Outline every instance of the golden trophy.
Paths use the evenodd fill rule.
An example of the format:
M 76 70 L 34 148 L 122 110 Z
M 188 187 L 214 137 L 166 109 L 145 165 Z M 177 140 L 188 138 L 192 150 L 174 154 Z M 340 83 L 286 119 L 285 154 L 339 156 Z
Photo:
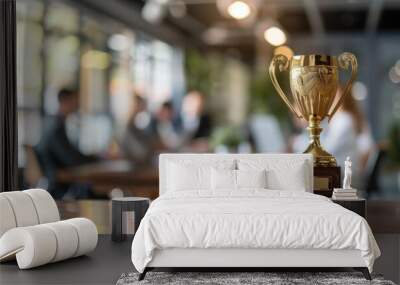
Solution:
M 357 60 L 353 54 L 345 52 L 337 57 L 326 55 L 296 55 L 289 59 L 283 55 L 276 55 L 270 64 L 269 71 L 272 82 L 279 95 L 294 114 L 299 118 L 305 119 L 308 123 L 308 130 L 310 134 L 310 143 L 304 153 L 311 153 L 314 158 L 314 166 L 319 167 L 329 167 L 336 166 L 336 160 L 333 156 L 323 149 L 320 142 L 320 134 L 322 130 L 319 123 L 326 117 L 330 120 L 338 109 L 341 104 L 350 91 L 357 74 Z M 277 66 L 280 72 L 289 70 L 290 88 L 292 92 L 291 96 L 287 96 L 283 91 L 279 84 L 275 72 Z M 340 97 L 338 99 L 336 95 L 339 85 L 339 68 L 347 70 L 351 67 L 351 76 L 349 80 L 346 84 Z

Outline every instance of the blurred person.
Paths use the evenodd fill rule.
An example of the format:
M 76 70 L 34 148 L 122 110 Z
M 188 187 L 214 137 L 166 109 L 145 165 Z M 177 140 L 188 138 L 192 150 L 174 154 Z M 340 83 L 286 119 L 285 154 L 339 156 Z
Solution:
M 78 166 L 96 161 L 98 159 L 94 156 L 88 156 L 80 152 L 78 148 L 71 143 L 67 135 L 66 126 L 66 122 L 67 118 L 78 110 L 79 106 L 79 96 L 77 90 L 61 89 L 58 94 L 58 99 L 59 105 L 57 115 L 49 121 L 47 126 L 45 128 L 39 143 L 35 148 L 41 166 L 45 175 L 48 180 L 48 191 L 52 194 L 54 198 L 58 199 L 63 197 L 69 189 L 69 185 L 62 185 L 57 182 L 57 171 L 66 168 Z M 86 186 L 73 191 L 82 193 L 76 193 L 77 196 L 88 196 L 84 192 L 88 191 Z
M 123 136 L 121 145 L 123 153 L 131 160 L 139 164 L 150 164 L 154 149 L 153 148 L 152 138 L 154 134 L 151 130 L 151 117 L 147 110 L 146 100 L 138 94 L 134 94 L 133 98 L 131 114 L 127 124 L 125 132 Z
M 160 146 L 163 150 L 174 151 L 178 150 L 182 146 L 184 141 L 183 136 L 179 133 L 175 119 L 175 116 L 173 106 L 171 102 L 167 101 L 162 104 L 157 111 L 155 117 L 153 121 L 153 127 L 158 137 L 161 146 Z
M 273 115 L 267 114 L 263 114 L 259 113 L 251 116 L 248 123 L 251 136 L 256 152 L 261 153 L 277 153 L 285 151 L 285 144 L 283 135 L 278 121 Z
M 294 127 L 294 135 L 292 135 L 289 139 L 288 145 L 287 148 L 288 152 L 302 153 L 307 147 L 309 143 L 309 133 L 307 130 L 308 125 L 307 121 L 292 114 L 291 119 L 292 123 Z
M 185 147 L 187 151 L 196 152 L 205 152 L 209 151 L 209 137 L 211 136 L 212 126 L 212 121 L 210 116 L 205 110 L 205 95 L 198 91 L 194 90 L 188 93 L 183 99 L 181 116 L 180 117 L 182 127 L 183 139 Z
M 212 125 L 210 116 L 204 110 L 204 95 L 198 91 L 194 90 L 191 91 L 184 97 L 182 107 L 182 122 L 184 131 L 191 139 L 206 138 L 210 137 Z
M 344 99 L 342 104 L 328 125 L 326 135 L 322 138 L 322 142 L 328 151 L 334 154 L 341 166 L 342 166 L 348 155 L 350 155 L 353 161 L 353 168 L 358 174 L 362 174 L 364 170 L 370 153 L 374 147 L 374 143 L 368 122 L 366 120 L 357 102 L 351 94 L 348 94 Z M 337 95 L 338 97 L 344 91 L 338 87 Z

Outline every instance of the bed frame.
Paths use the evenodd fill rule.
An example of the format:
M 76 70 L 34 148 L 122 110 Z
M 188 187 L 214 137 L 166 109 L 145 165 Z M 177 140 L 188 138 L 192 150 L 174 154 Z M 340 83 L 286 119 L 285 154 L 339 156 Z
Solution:
M 156 250 L 152 260 L 145 269 L 139 276 L 139 280 L 143 280 L 147 272 L 156 268 L 228 268 L 237 271 L 244 271 L 256 268 L 258 269 L 267 268 L 284 268 L 288 270 L 298 268 L 352 268 L 363 273 L 364 277 L 368 280 L 372 279 L 359 250 L 340 250 L 318 249 L 273 249 L 221 248 L 217 249 L 213 248 L 208 249 L 186 248 L 172 248 L 170 249 Z M 306 174 L 309 178 L 308 192 L 313 192 L 313 160 L 311 155 L 307 154 L 207 154 L 160 154 L 159 167 L 160 183 L 159 187 L 160 195 L 165 193 L 167 176 L 166 167 L 166 162 L 171 159 L 206 160 L 215 159 L 260 158 L 283 159 L 304 159 L 308 169 Z
M 235 248 L 219 249 L 195 249 L 171 248 L 173 249 L 156 250 L 153 258 L 144 271 L 139 277 L 139 280 L 143 280 L 147 272 L 156 268 L 229 268 L 238 271 L 244 271 L 256 268 L 284 268 L 290 271 L 290 268 L 340 268 L 346 267 L 361 271 L 367 280 L 372 279 L 359 250 L 337 250 L 303 249 L 239 249 Z

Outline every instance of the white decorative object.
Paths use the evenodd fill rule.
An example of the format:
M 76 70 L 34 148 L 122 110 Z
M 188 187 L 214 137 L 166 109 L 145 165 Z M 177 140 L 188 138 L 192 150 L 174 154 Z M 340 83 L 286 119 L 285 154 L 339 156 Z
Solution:
M 349 156 L 347 156 L 345 163 L 344 161 L 345 167 L 344 173 L 343 188 L 334 188 L 333 194 L 332 195 L 332 199 L 335 200 L 357 200 L 358 198 L 357 193 L 357 189 L 352 188 L 351 184 L 352 178 L 352 162 Z
M 351 185 L 352 173 L 352 162 L 349 156 L 346 159 L 345 163 L 344 161 L 345 166 L 344 175 L 343 185 L 343 189 L 352 189 Z
M 20 269 L 26 269 L 82 255 L 94 250 L 97 244 L 98 239 L 98 235 L 96 227 L 93 222 L 85 218 L 77 218 L 61 221 L 57 207 L 55 202 L 47 191 L 40 189 L 31 189 L 31 190 L 7 192 L 0 193 L 0 262 L 13 259 L 16 259 Z

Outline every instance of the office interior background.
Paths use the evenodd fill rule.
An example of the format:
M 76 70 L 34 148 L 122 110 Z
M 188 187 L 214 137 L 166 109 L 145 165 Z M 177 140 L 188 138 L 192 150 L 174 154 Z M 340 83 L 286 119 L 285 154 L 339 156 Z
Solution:
M 227 11 L 223 1 L 112 1 L 73 1 L 17 0 L 17 62 L 18 128 L 20 184 L 29 187 L 42 183 L 46 185 L 46 176 L 30 150 L 38 145 L 46 127 L 46 121 L 57 114 L 59 102 L 56 95 L 63 89 L 75 90 L 79 95 L 79 111 L 68 117 L 67 132 L 70 140 L 84 154 L 97 156 L 104 160 L 127 160 L 132 166 L 142 164 L 143 160 L 123 148 L 126 129 L 135 114 L 135 96 L 142 98 L 144 107 L 134 123 L 139 126 L 162 117 L 163 105 L 171 109 L 170 120 L 174 129 L 161 135 L 151 134 L 160 141 L 158 146 L 146 146 L 146 151 L 151 153 L 144 164 L 156 168 L 157 153 L 168 151 L 199 152 L 300 152 L 307 136 L 302 125 L 288 111 L 272 86 L 267 71 L 272 55 L 282 53 L 286 55 L 315 53 L 337 55 L 345 51 L 355 53 L 359 64 L 359 71 L 351 94 L 358 108 L 370 137 L 362 157 L 352 157 L 357 160 L 358 187 L 371 197 L 399 197 L 400 193 L 400 130 L 400 84 L 399 24 L 396 18 L 400 11 L 400 4 L 396 1 L 249 1 L 248 10 Z M 206 114 L 209 120 L 200 144 L 195 137 L 183 139 L 185 115 L 190 112 Z M 196 91 L 201 95 L 200 100 L 185 100 L 186 94 Z M 343 152 L 351 156 L 354 147 L 336 146 Z M 338 157 L 339 164 L 343 164 L 344 155 Z M 280 78 L 287 81 L 287 75 Z

